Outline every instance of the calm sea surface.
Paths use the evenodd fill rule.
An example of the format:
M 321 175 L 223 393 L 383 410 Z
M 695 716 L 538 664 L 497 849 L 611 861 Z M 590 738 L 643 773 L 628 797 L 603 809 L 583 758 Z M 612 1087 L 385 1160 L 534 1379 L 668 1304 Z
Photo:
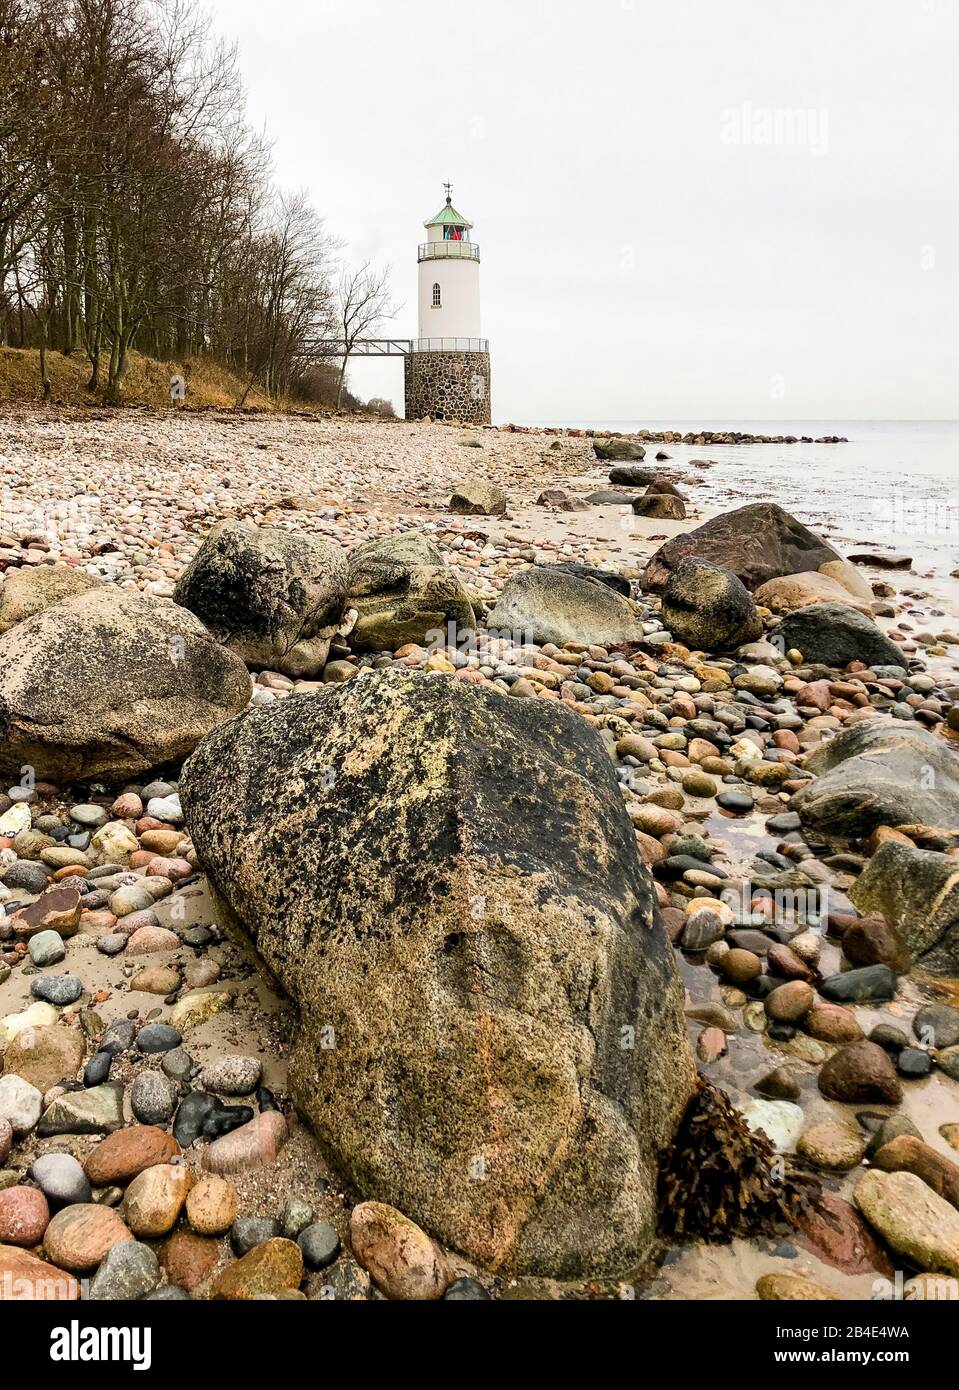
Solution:
M 959 566 L 959 422 L 795 421 L 556 421 L 539 423 L 633 431 L 643 428 L 653 430 L 736 429 L 752 433 L 847 436 L 848 444 L 705 446 L 657 445 L 647 449 L 647 459 L 662 447 L 676 466 L 709 459 L 714 465 L 701 471 L 705 483 L 692 491 L 697 503 L 712 509 L 726 509 L 756 501 L 775 501 L 845 550 L 871 541 L 885 550 L 911 554 L 916 575 L 943 580 Z

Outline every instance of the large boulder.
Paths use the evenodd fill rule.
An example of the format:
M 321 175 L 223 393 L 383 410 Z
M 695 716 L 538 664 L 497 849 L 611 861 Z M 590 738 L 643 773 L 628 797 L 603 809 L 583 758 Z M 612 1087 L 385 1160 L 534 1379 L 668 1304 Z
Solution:
M 588 495 L 586 501 L 591 506 L 610 505 L 631 506 L 636 497 L 632 491 L 612 489 L 602 489 Z
M 683 560 L 671 576 L 663 592 L 661 618 L 674 639 L 692 649 L 711 651 L 724 651 L 759 639 L 764 629 L 752 597 L 740 580 L 728 570 L 691 557 Z
M 849 560 L 828 561 L 821 565 L 817 573 L 837 582 L 861 604 L 871 604 L 875 597 L 871 585 Z
M 669 495 L 677 498 L 684 499 L 684 495 L 672 480 L 665 475 L 657 472 L 651 479 L 647 488 L 647 494 L 658 494 Z
M 680 496 L 657 491 L 652 484 L 645 494 L 634 499 L 632 506 L 634 514 L 657 519 L 674 520 L 684 520 L 686 516 L 685 502 Z
M 232 519 L 214 525 L 177 584 L 173 596 L 176 603 L 196 614 L 219 641 L 232 650 L 252 669 L 272 669 L 293 678 L 316 676 L 326 662 L 331 640 L 343 618 L 348 578 L 346 553 L 336 544 L 320 538 L 269 527 L 250 527 Z
M 474 515 L 505 515 L 507 508 L 507 499 L 505 493 L 497 486 L 485 478 L 474 477 L 465 479 L 454 487 L 449 505 L 449 511 L 455 514 Z
M 805 661 L 842 669 L 852 662 L 860 661 L 868 665 L 903 665 L 905 659 L 901 648 L 881 631 L 873 619 L 845 603 L 827 602 L 801 607 L 786 616 L 774 631 L 774 639 L 783 651 L 799 649 Z
M 194 844 L 223 902 L 301 1010 L 290 1070 L 291 1093 L 335 1166 L 361 1197 L 388 1203 L 485 1266 L 559 1276 L 625 1269 L 646 1255 L 656 1227 L 657 1155 L 670 1141 L 692 1092 L 694 1072 L 682 1016 L 682 992 L 611 764 L 594 730 L 559 704 L 510 700 L 443 676 L 389 670 L 270 707 L 255 707 L 204 742 L 185 766 L 179 787 Z
M 792 798 L 791 807 L 800 814 L 804 829 L 813 836 L 839 845 L 866 837 L 879 826 L 922 825 L 959 829 L 959 759 L 946 745 L 916 725 L 878 718 L 856 721 L 843 729 L 835 738 L 807 755 L 804 767 L 815 779 Z
M 835 549 L 775 503 L 749 504 L 734 511 L 717 515 L 696 529 L 670 539 L 652 556 L 643 574 L 643 588 L 655 592 L 662 590 L 670 574 L 684 557 L 692 555 L 731 570 L 751 590 L 775 577 L 819 569 L 822 564 L 843 559 Z
M 25 764 L 33 767 L 36 778 L 59 783 L 102 776 L 114 780 L 136 777 L 153 767 L 185 757 L 207 731 L 240 711 L 250 699 L 250 678 L 240 659 L 218 644 L 196 617 L 166 601 L 111 586 L 100 586 L 55 605 L 17 624 L 0 638 L 0 775 L 18 779 Z
M 394 651 L 408 642 L 423 643 L 431 632 L 446 631 L 450 624 L 457 631 L 469 631 L 476 626 L 470 598 L 454 569 L 445 564 L 437 546 L 420 532 L 408 532 L 359 545 L 349 554 L 348 607 L 357 610 L 358 617 L 349 640 L 359 650 Z
M 866 601 L 858 597 L 840 581 L 823 572 L 817 571 L 779 577 L 768 581 L 755 590 L 755 602 L 778 614 L 786 614 L 801 608 L 824 603 L 841 604 L 855 608 L 866 614 L 871 614 L 871 593 Z
M 562 562 L 554 566 L 550 567 L 564 574 L 584 579 L 589 579 L 604 584 L 615 592 L 627 598 L 631 597 L 632 590 L 629 580 L 614 571 L 575 562 Z
M 622 464 L 614 467 L 609 471 L 608 479 L 611 484 L 625 486 L 645 486 L 651 483 L 659 475 L 655 468 L 633 464 Z
M 645 456 L 645 448 L 641 445 L 632 440 L 619 437 L 610 437 L 602 439 L 594 439 L 593 447 L 596 458 L 600 461 L 625 462 L 642 460 Z
M 880 912 L 907 947 L 913 963 L 932 973 L 954 977 L 959 974 L 959 860 L 946 854 L 923 850 L 892 841 L 881 844 L 850 891 L 850 899 L 865 914 Z
M 625 642 L 642 642 L 645 638 L 642 624 L 629 600 L 602 583 L 566 573 L 558 566 L 536 566 L 517 572 L 508 580 L 487 620 L 487 628 L 518 634 L 516 639 L 539 644 L 577 642 L 589 644 L 614 645 Z
M 12 570 L 8 572 L 0 590 L 0 633 L 5 632 L 18 623 L 65 599 L 87 591 L 98 586 L 99 582 L 82 570 L 66 564 L 44 565 Z

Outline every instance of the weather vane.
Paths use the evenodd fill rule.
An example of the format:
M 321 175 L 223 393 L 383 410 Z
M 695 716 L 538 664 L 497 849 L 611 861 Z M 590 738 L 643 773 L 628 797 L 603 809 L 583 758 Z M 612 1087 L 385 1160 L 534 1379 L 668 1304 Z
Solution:
M 446 200 L 447 204 L 451 204 L 451 183 L 448 181 L 443 184 L 446 192 Z

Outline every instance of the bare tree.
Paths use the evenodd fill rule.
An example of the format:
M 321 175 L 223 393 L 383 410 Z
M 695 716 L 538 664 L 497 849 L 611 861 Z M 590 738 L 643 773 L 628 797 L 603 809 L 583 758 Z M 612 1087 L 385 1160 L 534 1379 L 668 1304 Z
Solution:
M 287 391 L 311 352 L 311 342 L 328 334 L 333 310 L 329 279 L 329 262 L 338 245 L 326 232 L 322 222 L 303 194 L 276 197 L 269 227 L 254 239 L 249 249 L 255 261 L 255 288 L 246 305 L 249 382 L 238 404 L 242 405 L 257 379 L 273 394 Z
M 253 384 L 273 394 L 286 393 L 318 359 L 319 343 L 336 332 L 332 261 L 338 248 L 304 195 L 285 196 L 272 188 L 269 149 L 244 121 L 244 96 L 233 49 L 217 42 L 194 0 L 0 0 L 0 340 L 39 349 L 42 389 L 49 395 L 48 353 L 85 351 L 90 364 L 90 388 L 122 392 L 133 348 L 182 364 L 193 354 L 209 354 L 239 371 Z M 359 272 L 343 307 L 352 336 L 367 330 L 373 305 L 388 309 L 379 277 Z
M 356 270 L 345 268 L 341 273 L 336 292 L 336 314 L 337 336 L 343 347 L 337 387 L 336 401 L 338 408 L 341 403 L 348 358 L 358 340 L 375 334 L 384 322 L 395 318 L 398 308 L 392 301 L 389 281 L 391 272 L 390 267 L 375 269 L 370 262 L 366 262 Z

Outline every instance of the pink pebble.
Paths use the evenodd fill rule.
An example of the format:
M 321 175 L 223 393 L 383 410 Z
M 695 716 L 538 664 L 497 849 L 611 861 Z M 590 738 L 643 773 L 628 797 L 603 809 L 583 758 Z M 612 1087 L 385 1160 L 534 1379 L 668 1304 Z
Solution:
M 15 1185 L 0 1192 L 0 1243 L 28 1247 L 38 1244 L 42 1239 L 50 1219 L 48 1203 L 43 1193 L 37 1189 Z
M 179 858 L 168 858 L 160 856 L 155 856 L 150 863 L 150 876 L 164 877 L 175 883 L 187 878 L 194 872 L 187 860 Z

